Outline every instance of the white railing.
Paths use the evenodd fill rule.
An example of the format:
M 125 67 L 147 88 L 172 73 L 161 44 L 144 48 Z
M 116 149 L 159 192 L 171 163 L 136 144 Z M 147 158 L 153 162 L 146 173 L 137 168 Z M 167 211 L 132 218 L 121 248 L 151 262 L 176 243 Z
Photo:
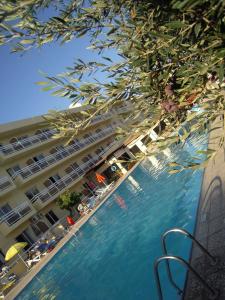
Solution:
M 91 124 L 92 124 L 101 120 L 105 120 L 112 116 L 112 114 L 110 113 L 106 113 L 102 115 L 98 115 L 92 118 L 91 120 Z
M 19 205 L 15 208 L 12 208 L 12 210 L 5 214 L 0 207 L 0 212 L 1 216 L 0 219 L 0 223 L 5 222 L 3 223 L 7 223 L 8 226 L 12 226 L 14 224 L 30 212 L 32 211 L 31 204 L 26 201 Z
M 0 152 L 1 152 L 6 156 L 11 154 L 22 150 L 32 146 L 35 144 L 44 142 L 49 139 L 55 134 L 59 132 L 57 129 L 54 129 L 38 134 L 25 138 L 9 144 L 0 146 Z M 108 119 L 111 115 L 111 113 L 105 113 L 107 114 L 97 116 L 92 119 L 91 121 L 92 125 L 93 123 L 97 123 L 98 121 Z
M 42 159 L 41 159 L 37 162 L 35 162 L 15 172 L 12 177 L 14 180 L 19 174 L 24 179 L 25 179 L 48 167 L 49 166 L 58 162 L 66 157 L 70 156 L 84 148 L 89 145 L 108 135 L 113 132 L 113 127 L 110 127 L 105 129 L 98 133 L 92 134 L 92 135 L 64 148 L 64 149 L 60 150 L 53 154 L 49 155 Z
M 49 139 L 55 134 L 59 131 L 57 129 L 53 129 L 39 134 L 38 134 L 25 138 L 9 144 L 0 146 L 0 151 L 6 156 L 11 154 L 15 152 L 17 152 L 32 146 L 35 144 L 44 142 Z
M 10 178 L 9 178 L 5 176 L 6 177 L 1 177 L 0 180 L 0 192 L 1 192 L 7 189 L 11 186 L 13 186 L 13 183 Z
M 0 146 L 0 152 L 6 156 L 23 150 L 24 149 L 28 148 L 38 143 L 42 143 L 51 138 L 54 134 L 58 133 L 58 129 L 51 129 L 51 130 L 25 138 L 9 144 Z M 113 111 L 104 114 L 95 116 L 91 121 L 91 124 L 96 123 L 101 120 L 105 120 L 112 116 Z M 124 105 L 124 106 L 118 109 L 114 109 L 115 113 L 121 113 L 129 111 L 132 108 L 128 105 Z
M 68 174 L 63 177 L 59 180 L 52 184 L 47 188 L 44 189 L 33 197 L 31 200 L 32 204 L 33 203 L 40 199 L 43 202 L 45 202 L 54 196 L 58 194 L 74 181 L 78 178 L 86 173 L 94 166 L 96 166 L 96 163 L 100 161 L 102 157 L 111 147 L 117 143 L 118 142 L 113 142 L 107 147 L 98 155 L 97 155 L 88 161 L 80 165 L 79 167 L 75 168 L 71 165 L 70 167 L 74 170 Z

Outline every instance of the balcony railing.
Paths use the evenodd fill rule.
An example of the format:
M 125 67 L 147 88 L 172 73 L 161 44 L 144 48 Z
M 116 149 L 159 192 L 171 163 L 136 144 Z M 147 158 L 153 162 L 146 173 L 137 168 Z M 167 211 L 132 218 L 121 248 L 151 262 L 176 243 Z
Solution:
M 9 144 L 0 146 L 0 152 L 1 152 L 6 156 L 20 151 L 24 149 L 26 149 L 38 143 L 42 143 L 49 139 L 55 134 L 58 132 L 57 129 L 54 129 L 38 134 L 25 138 Z
M 91 119 L 91 124 L 95 123 L 101 120 L 105 120 L 112 116 L 112 113 L 104 113 L 106 114 L 98 115 L 96 116 Z
M 0 193 L 6 190 L 10 187 L 14 186 L 13 181 L 12 183 L 11 179 L 5 176 L 6 177 L 1 177 L 0 180 Z
M 0 208 L 0 211 L 1 215 L 0 219 L 0 223 L 4 222 L 5 223 L 9 226 L 11 226 L 17 222 L 26 215 L 32 211 L 31 204 L 27 202 L 24 202 L 18 206 L 17 207 L 12 209 L 12 210 L 5 214 L 4 215 Z
M 6 145 L 1 145 L 0 147 L 0 151 L 4 156 L 8 156 L 33 146 L 34 145 L 45 142 L 47 140 L 51 139 L 54 134 L 58 133 L 58 129 L 53 129 L 48 131 L 28 137 Z M 112 116 L 113 112 L 113 111 L 104 114 L 95 116 L 91 121 L 91 125 L 98 122 L 102 120 L 105 120 Z M 121 113 L 129 111 L 132 108 L 128 105 L 124 105 L 123 107 L 114 110 L 115 113 Z
M 112 127 L 105 129 L 98 133 L 93 134 L 93 135 L 83 139 L 78 142 L 76 142 L 73 144 L 64 148 L 64 149 L 60 150 L 53 154 L 49 155 L 42 159 L 37 162 L 35 162 L 26 167 L 25 167 L 18 171 L 13 174 L 13 179 L 15 179 L 18 175 L 22 176 L 23 180 L 35 174 L 53 164 L 54 164 L 67 157 L 70 156 L 79 151 L 83 148 L 105 137 L 114 131 Z
M 68 187 L 71 183 L 75 181 L 81 176 L 88 172 L 92 167 L 96 165 L 97 162 L 101 161 L 102 157 L 115 143 L 116 142 L 113 142 L 107 147 L 98 155 L 97 155 L 88 161 L 79 166 L 80 167 L 74 168 L 72 165 L 70 166 L 72 170 L 71 172 L 63 177 L 59 180 L 52 184 L 47 188 L 44 189 L 33 197 L 31 200 L 32 203 L 36 202 L 37 200 L 41 200 L 43 203 L 47 201 L 58 194 L 63 190 Z

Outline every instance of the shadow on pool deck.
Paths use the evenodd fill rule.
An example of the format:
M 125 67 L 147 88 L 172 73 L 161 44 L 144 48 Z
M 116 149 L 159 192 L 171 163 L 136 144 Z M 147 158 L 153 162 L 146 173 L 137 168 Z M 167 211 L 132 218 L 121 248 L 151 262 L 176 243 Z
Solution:
M 219 258 L 218 262 L 214 267 L 211 263 L 210 259 L 204 254 L 194 245 L 192 251 L 191 264 L 194 268 L 211 287 L 220 291 L 220 295 L 216 299 L 225 300 L 225 217 L 225 158 L 224 145 L 219 149 L 218 145 L 218 139 L 215 137 L 219 135 L 224 135 L 224 131 L 220 129 L 212 132 L 209 138 L 209 148 L 219 150 L 214 159 L 210 161 L 206 168 L 204 173 L 201 192 L 195 231 L 195 236 L 200 243 L 213 255 Z M 212 299 L 211 297 L 212 293 L 202 286 L 199 281 L 195 278 L 193 274 L 189 273 L 184 298 L 186 300 L 194 299 L 199 300 L 205 300 Z M 219 121 L 222 127 L 222 121 Z M 214 126 L 218 126 L 218 123 Z

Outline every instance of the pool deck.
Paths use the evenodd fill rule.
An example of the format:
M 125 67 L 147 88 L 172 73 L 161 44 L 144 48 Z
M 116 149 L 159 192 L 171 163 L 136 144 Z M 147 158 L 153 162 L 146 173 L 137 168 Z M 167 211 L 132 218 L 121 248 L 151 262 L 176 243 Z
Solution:
M 218 150 L 216 156 L 210 161 L 205 169 L 203 178 L 197 218 L 195 232 L 195 236 L 200 243 L 213 255 L 217 257 L 219 261 L 216 265 L 212 265 L 211 260 L 194 245 L 193 244 L 191 259 L 191 265 L 210 286 L 211 287 L 220 291 L 220 295 L 213 299 L 225 300 L 225 145 L 219 148 L 219 141 L 218 136 L 224 136 L 225 134 L 223 121 L 218 119 L 213 126 L 214 130 L 210 132 L 209 139 L 209 148 L 211 149 Z M 189 272 L 185 291 L 184 300 L 207 300 L 211 299 L 212 293 L 202 286 L 193 274 Z M 220 126 L 222 127 L 219 129 L 215 129 Z
M 84 216 L 79 220 L 76 223 L 68 233 L 62 238 L 54 249 L 53 251 L 52 251 L 42 258 L 40 262 L 39 262 L 34 266 L 32 268 L 19 282 L 5 297 L 4 299 L 7 300 L 11 300 L 15 299 L 18 295 L 26 286 L 39 272 L 54 256 L 74 235 L 89 219 L 105 202 L 111 195 L 120 185 L 130 174 L 139 164 L 141 162 L 138 162 L 122 177 L 118 180 L 113 188 L 105 197 L 89 214 Z

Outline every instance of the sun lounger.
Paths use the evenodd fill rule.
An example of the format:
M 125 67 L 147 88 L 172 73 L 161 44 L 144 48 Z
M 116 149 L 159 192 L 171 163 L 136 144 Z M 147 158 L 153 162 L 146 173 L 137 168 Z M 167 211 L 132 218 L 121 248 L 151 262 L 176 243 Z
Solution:
M 31 259 L 26 260 L 27 265 L 30 267 L 34 264 L 40 261 L 41 259 L 41 254 L 40 254 L 35 257 Z

